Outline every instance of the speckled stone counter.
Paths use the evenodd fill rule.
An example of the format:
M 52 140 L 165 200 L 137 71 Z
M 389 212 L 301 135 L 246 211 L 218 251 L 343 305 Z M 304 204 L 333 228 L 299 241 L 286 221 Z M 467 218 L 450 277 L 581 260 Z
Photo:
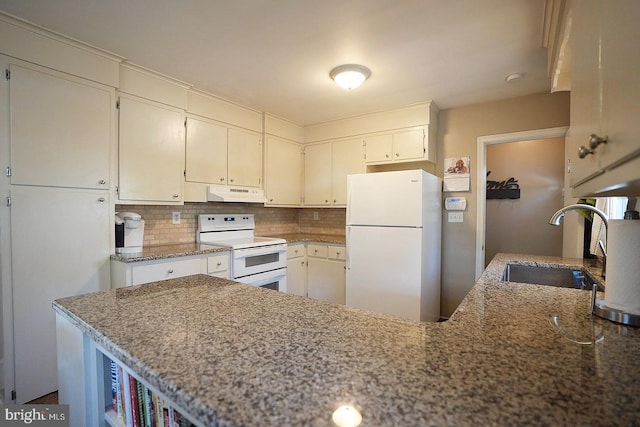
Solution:
M 148 246 L 143 247 L 143 251 L 139 253 L 127 254 L 111 254 L 111 260 L 127 263 L 154 260 L 211 253 L 230 250 L 229 248 L 191 242 L 187 243 L 166 245 Z M 289 243 L 313 242 L 344 245 L 346 241 L 344 235 L 334 235 L 302 233 L 294 233 L 290 234 L 282 234 L 271 236 L 274 237 L 284 238 Z
M 190 243 L 176 244 L 166 245 L 148 246 L 143 247 L 143 251 L 139 253 L 125 254 L 111 254 L 111 260 L 113 260 L 127 263 L 134 262 L 147 261 L 161 259 L 165 259 L 177 257 L 195 255 L 225 251 L 229 251 L 230 248 L 192 242 Z
M 418 323 L 201 275 L 57 300 L 53 307 L 92 339 L 130 367 L 137 374 L 206 425 L 307 426 L 330 426 L 333 410 L 346 403 L 362 412 L 362 426 L 581 425 L 637 425 L 640 419 L 640 329 L 620 326 L 589 314 L 590 291 L 501 282 L 504 265 L 510 261 L 574 267 L 583 265 L 578 261 L 513 255 L 498 255 L 447 323 Z
M 277 237 L 284 238 L 289 244 L 294 243 L 304 243 L 311 242 L 333 244 L 339 244 L 343 245 L 346 244 L 346 239 L 345 235 L 333 235 L 310 233 L 293 233 L 291 234 L 281 234 L 271 237 Z

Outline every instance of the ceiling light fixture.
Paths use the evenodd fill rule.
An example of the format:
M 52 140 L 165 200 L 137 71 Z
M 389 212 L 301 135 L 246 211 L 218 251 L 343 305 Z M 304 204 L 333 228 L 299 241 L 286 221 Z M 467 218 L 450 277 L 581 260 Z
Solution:
M 331 70 L 330 77 L 341 87 L 348 90 L 354 89 L 362 85 L 362 84 L 371 74 L 370 70 L 364 66 L 356 64 L 347 64 L 338 66 Z
M 511 73 L 513 74 L 509 74 L 505 79 L 506 82 L 509 83 L 515 83 L 520 81 L 524 78 L 524 74 L 522 73 Z

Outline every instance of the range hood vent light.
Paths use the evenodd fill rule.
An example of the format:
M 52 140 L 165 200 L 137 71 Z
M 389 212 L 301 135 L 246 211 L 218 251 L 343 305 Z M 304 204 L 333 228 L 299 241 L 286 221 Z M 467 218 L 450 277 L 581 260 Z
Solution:
M 224 202 L 260 203 L 265 203 L 266 199 L 264 195 L 264 191 L 260 189 L 251 189 L 232 187 L 218 186 L 210 185 L 207 190 L 207 201 Z

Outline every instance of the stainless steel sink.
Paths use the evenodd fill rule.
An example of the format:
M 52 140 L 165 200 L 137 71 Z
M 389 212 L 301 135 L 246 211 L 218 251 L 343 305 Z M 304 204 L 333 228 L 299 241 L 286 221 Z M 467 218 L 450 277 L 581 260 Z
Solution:
M 507 264 L 503 277 L 504 281 L 534 284 L 579 289 L 591 290 L 595 282 L 584 270 L 552 267 L 545 267 L 515 264 Z

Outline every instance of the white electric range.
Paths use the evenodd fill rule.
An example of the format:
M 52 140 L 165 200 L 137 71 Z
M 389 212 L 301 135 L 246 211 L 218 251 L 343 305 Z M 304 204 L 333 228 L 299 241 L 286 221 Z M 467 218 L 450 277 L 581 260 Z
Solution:
M 254 236 L 255 222 L 253 214 L 200 214 L 198 218 L 198 227 L 196 239 L 199 243 L 230 248 L 232 253 L 231 277 L 234 281 L 286 292 L 286 282 L 287 246 L 285 239 Z

